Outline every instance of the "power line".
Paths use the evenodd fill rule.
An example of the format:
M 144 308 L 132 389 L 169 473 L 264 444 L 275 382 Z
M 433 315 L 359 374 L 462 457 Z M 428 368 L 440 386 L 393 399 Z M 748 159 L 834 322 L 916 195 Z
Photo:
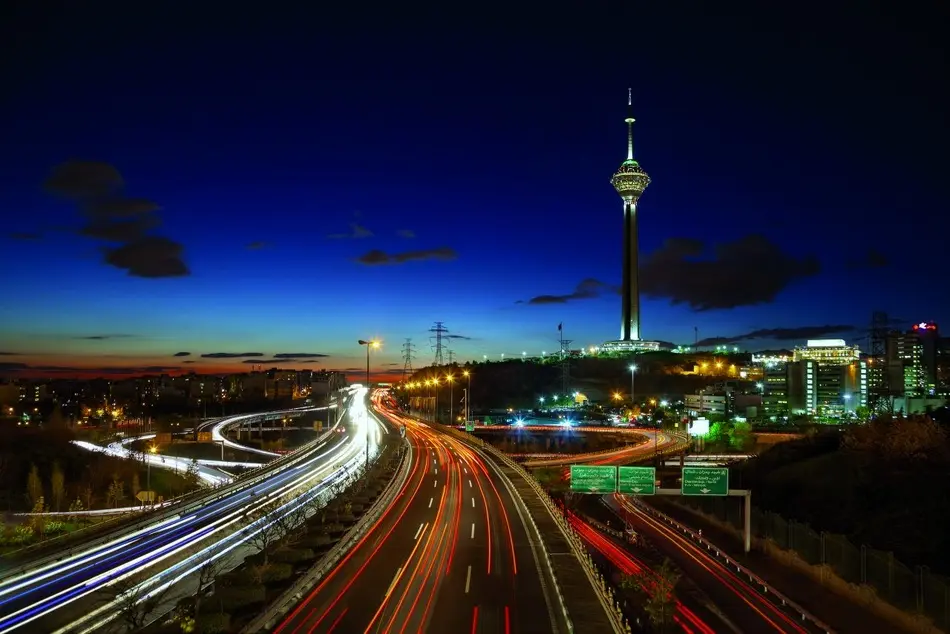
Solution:
M 429 332 L 434 334 L 430 338 L 434 352 L 434 361 L 433 365 L 438 366 L 444 365 L 444 358 L 445 345 L 442 341 L 450 331 L 444 326 L 444 322 L 436 321 L 433 327 L 429 329 Z

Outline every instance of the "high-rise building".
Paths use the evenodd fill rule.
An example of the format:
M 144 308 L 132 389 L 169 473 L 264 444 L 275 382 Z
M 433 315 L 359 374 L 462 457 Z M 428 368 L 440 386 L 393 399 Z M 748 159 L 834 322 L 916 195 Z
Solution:
M 610 182 L 623 201 L 623 258 L 621 300 L 621 326 L 619 339 L 604 343 L 603 348 L 608 351 L 629 351 L 659 350 L 659 343 L 655 341 L 646 341 L 641 339 L 639 283 L 638 230 L 637 211 L 639 199 L 652 180 L 634 157 L 633 130 L 634 118 L 632 112 L 632 89 L 628 89 L 628 112 L 625 121 L 627 128 L 627 156 L 619 168 L 613 175 Z

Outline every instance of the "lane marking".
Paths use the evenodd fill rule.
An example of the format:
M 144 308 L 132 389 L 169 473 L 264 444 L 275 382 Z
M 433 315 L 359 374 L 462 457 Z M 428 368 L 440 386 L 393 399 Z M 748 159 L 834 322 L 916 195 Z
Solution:
M 403 567 L 399 567 L 396 572 L 391 582 L 388 587 L 384 597 L 388 597 L 392 591 L 399 577 Z
M 471 577 L 471 572 L 472 568 L 469 564 L 467 571 L 465 586 L 465 593 L 467 594 L 469 593 Z
M 429 503 L 428 508 L 431 508 L 433 504 L 434 500 L 434 497 L 431 498 Z
M 438 468 L 435 468 L 434 470 L 434 474 L 437 475 L 438 475 Z
M 473 522 L 471 526 L 471 534 L 470 538 L 473 539 L 474 539 L 475 529 L 475 523 Z
M 472 507 L 475 508 L 475 499 L 473 496 L 472 501 Z
M 468 471 L 467 473 L 467 468 L 463 468 L 463 470 L 467 475 Z
M 470 478 L 468 482 L 471 489 L 472 486 L 472 482 Z
M 425 524 L 420 524 L 420 525 L 414 537 L 414 540 L 418 539 L 419 536 L 423 529 L 424 525 Z
M 437 478 L 434 482 L 434 488 L 438 486 L 438 481 Z

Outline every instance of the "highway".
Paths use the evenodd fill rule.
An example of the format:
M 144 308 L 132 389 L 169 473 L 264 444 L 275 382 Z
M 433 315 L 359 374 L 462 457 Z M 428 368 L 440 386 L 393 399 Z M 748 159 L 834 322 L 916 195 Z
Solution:
M 527 468 L 533 468 L 563 466 L 574 464 L 611 465 L 627 464 L 651 459 L 657 453 L 663 453 L 683 447 L 687 444 L 680 438 L 668 432 L 651 429 L 636 429 L 634 433 L 646 437 L 647 441 L 590 454 L 570 455 L 562 455 L 528 460 L 522 463 Z
M 708 598 L 707 605 L 714 606 L 733 632 L 777 632 L 798 634 L 824 631 L 801 619 L 800 614 L 773 602 L 772 595 L 763 593 L 740 574 L 714 557 L 711 553 L 668 525 L 654 518 L 634 504 L 625 496 L 615 495 L 605 497 L 608 506 L 617 513 L 625 523 L 640 535 L 646 538 L 656 549 L 671 560 Z
M 157 596 L 195 572 L 206 559 L 237 553 L 252 554 L 248 533 L 256 530 L 259 522 L 273 522 L 276 516 L 288 515 L 362 464 L 367 446 L 367 435 L 378 442 L 378 432 L 374 435 L 365 414 L 365 406 L 360 394 L 350 404 L 350 418 L 362 421 L 362 426 L 348 426 L 345 433 L 331 433 L 327 439 L 284 463 L 264 480 L 254 483 L 239 483 L 194 508 L 183 507 L 179 513 L 130 532 L 124 532 L 62 558 L 32 567 L 24 572 L 4 578 L 0 584 L 0 634 L 20 630 L 25 632 L 92 631 L 117 616 L 116 584 L 133 584 L 138 597 Z M 266 516 L 249 525 L 247 516 L 266 511 Z
M 405 427 L 410 446 L 411 473 L 394 503 L 341 561 L 273 631 L 280 634 L 346 633 L 357 632 L 388 634 L 411 632 L 498 632 L 502 633 L 565 632 L 547 566 L 539 565 L 538 538 L 526 525 L 526 512 L 492 462 L 460 440 L 438 432 L 391 409 L 387 397 L 381 395 L 375 400 L 378 411 L 396 425 Z

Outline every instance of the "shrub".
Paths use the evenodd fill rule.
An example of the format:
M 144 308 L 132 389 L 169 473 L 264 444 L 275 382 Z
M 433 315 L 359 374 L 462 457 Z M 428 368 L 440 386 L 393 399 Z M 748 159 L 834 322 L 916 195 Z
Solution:
M 209 602 L 218 602 L 223 612 L 231 612 L 242 607 L 256 605 L 264 603 L 266 599 L 266 588 L 262 585 L 246 585 L 244 586 L 233 586 L 220 588 L 216 590 Z
M 45 530 L 46 534 L 51 535 L 65 532 L 67 530 L 67 526 L 65 522 L 59 521 L 51 521 L 46 523 Z
M 316 558 L 314 551 L 309 548 L 284 548 L 275 552 L 270 558 L 275 562 L 293 564 L 312 560 Z
M 225 634 L 230 631 L 231 621 L 230 614 L 226 613 L 213 612 L 197 615 L 194 620 L 195 624 L 195 631 L 205 634 Z
M 271 563 L 261 569 L 259 573 L 261 583 L 266 584 L 278 583 L 289 579 L 293 574 L 293 566 L 288 563 Z

